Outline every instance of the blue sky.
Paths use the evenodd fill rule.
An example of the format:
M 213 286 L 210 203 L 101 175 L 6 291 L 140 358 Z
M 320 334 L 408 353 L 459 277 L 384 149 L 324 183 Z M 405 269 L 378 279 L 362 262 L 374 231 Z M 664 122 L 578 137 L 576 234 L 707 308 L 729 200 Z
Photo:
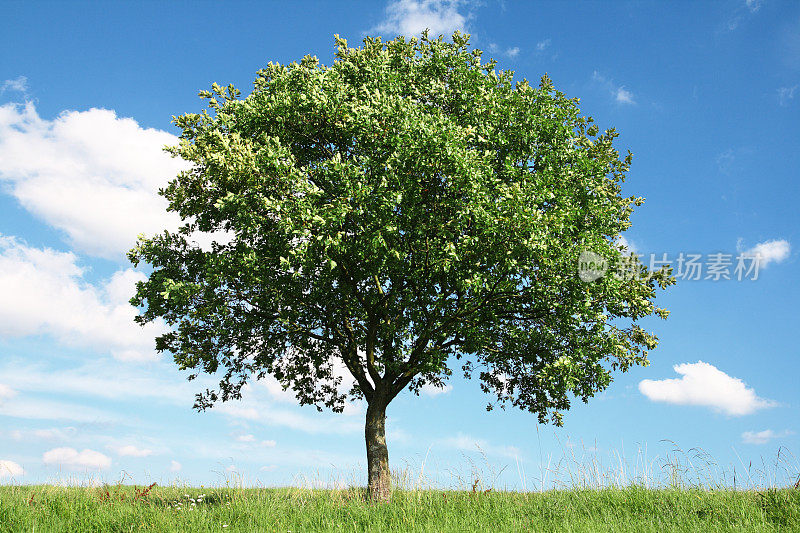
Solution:
M 388 409 L 389 450 L 393 467 L 405 469 L 446 486 L 480 468 L 486 480 L 514 488 L 540 487 L 545 470 L 566 456 L 613 467 L 618 453 L 629 463 L 628 475 L 659 469 L 675 443 L 680 449 L 701 448 L 726 470 L 773 462 L 780 448 L 800 454 L 800 357 L 795 336 L 798 318 L 798 169 L 800 165 L 800 4 L 763 0 L 688 3 L 550 3 L 401 0 L 394 2 L 215 3 L 211 2 L 132 3 L 6 2 L 0 28 L 0 261 L 0 482 L 31 483 L 71 479 L 219 483 L 231 478 L 268 485 L 354 481 L 362 477 L 364 405 L 351 404 L 342 416 L 299 407 L 271 381 L 252 385 L 243 401 L 199 414 L 190 409 L 201 382 L 188 383 L 169 358 L 154 354 L 152 338 L 159 326 L 143 331 L 130 322 L 135 311 L 126 302 L 139 273 L 123 257 L 139 232 L 151 232 L 173 223 L 154 192 L 181 167 L 159 150 L 177 134 L 170 117 L 202 108 L 196 93 L 214 83 L 237 85 L 246 95 L 257 70 L 270 61 L 291 62 L 309 53 L 330 64 L 337 32 L 355 45 L 366 34 L 391 37 L 429 27 L 436 33 L 471 32 L 473 44 L 525 79 L 537 80 L 545 72 L 602 127 L 617 127 L 619 147 L 635 154 L 624 192 L 647 197 L 625 238 L 628 247 L 645 258 L 699 254 L 706 269 L 710 254 L 729 254 L 731 280 L 682 280 L 658 298 L 672 313 L 668 320 L 647 322 L 662 340 L 648 367 L 617 375 L 610 389 L 586 405 L 576 404 L 565 417 L 565 427 L 538 426 L 534 416 L 514 410 L 485 412 L 486 401 L 476 383 L 453 378 L 446 389 L 399 396 Z M 738 281 L 733 271 L 737 256 L 759 257 L 759 272 Z

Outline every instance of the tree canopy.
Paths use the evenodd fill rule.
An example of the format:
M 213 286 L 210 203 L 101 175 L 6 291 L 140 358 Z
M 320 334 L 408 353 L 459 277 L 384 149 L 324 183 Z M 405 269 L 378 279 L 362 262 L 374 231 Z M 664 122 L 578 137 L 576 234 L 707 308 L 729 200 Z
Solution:
M 328 67 L 311 55 L 289 65 L 271 63 L 257 73 L 252 92 L 243 99 L 233 85 L 200 92 L 209 109 L 173 118 L 181 129 L 180 144 L 168 150 L 192 164 L 160 192 L 185 222 L 181 230 L 141 238 L 129 259 L 153 266 L 131 303 L 141 307 L 140 323 L 163 318 L 172 328 L 156 340 L 158 350 L 172 353 L 180 368 L 219 376 L 219 388 L 198 394 L 197 408 L 240 397 L 243 384 L 271 374 L 302 403 L 341 411 L 348 396 L 368 403 L 366 438 L 379 448 L 386 406 L 401 390 L 440 385 L 455 371 L 478 379 L 493 404 L 509 404 L 535 413 L 539 421 L 560 423 L 573 398 L 586 401 L 611 383 L 611 372 L 644 363 L 658 339 L 638 324 L 649 315 L 667 316 L 654 302 L 657 287 L 675 282 L 667 271 L 650 272 L 635 256 L 629 258 L 636 276 L 606 275 L 587 283 L 577 275 L 580 253 L 588 250 L 614 265 L 626 254 L 614 241 L 630 226 L 629 215 L 642 198 L 623 196 L 621 187 L 632 158 L 611 146 L 617 132 L 600 129 L 544 75 L 537 87 L 518 80 L 468 45 L 468 36 L 456 33 L 450 42 L 441 38 L 366 38 L 359 49 L 336 36 L 336 60 Z M 231 237 L 204 250 L 192 240 L 196 233 L 225 232 Z M 341 388 L 344 367 L 352 377 L 352 388 Z

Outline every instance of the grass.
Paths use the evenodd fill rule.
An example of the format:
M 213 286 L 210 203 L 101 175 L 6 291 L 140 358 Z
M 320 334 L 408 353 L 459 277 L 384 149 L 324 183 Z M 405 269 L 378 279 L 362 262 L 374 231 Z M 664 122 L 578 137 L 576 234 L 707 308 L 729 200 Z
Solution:
M 741 531 L 800 531 L 800 490 L 791 488 L 758 490 L 648 489 L 635 486 L 624 488 L 555 490 L 541 492 L 450 491 L 432 490 L 397 490 L 388 504 L 372 503 L 365 499 L 363 489 L 304 489 L 300 488 L 260 489 L 230 488 L 200 489 L 155 486 L 150 489 L 120 485 L 98 488 L 42 486 L 0 486 L 0 532 L 47 531 L 91 532 L 170 531 L 271 531 L 281 532 L 338 531 L 402 532 L 409 531 Z

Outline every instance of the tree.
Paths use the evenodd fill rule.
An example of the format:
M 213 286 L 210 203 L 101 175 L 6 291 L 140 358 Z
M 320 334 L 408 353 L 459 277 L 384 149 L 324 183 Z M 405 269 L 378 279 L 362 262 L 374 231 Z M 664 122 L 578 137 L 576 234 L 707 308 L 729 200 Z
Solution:
M 271 64 L 258 72 L 252 93 L 243 99 L 233 85 L 200 92 L 210 109 L 173 118 L 182 131 L 179 145 L 167 150 L 193 164 L 160 191 L 184 222 L 180 230 L 140 239 L 128 256 L 134 264 L 149 263 L 153 271 L 130 302 L 140 308 L 140 324 L 163 318 L 172 329 L 156 339 L 157 351 L 170 352 L 191 380 L 201 372 L 219 377 L 219 387 L 197 395 L 196 409 L 205 409 L 217 402 L 241 398 L 243 384 L 272 375 L 302 403 L 341 411 L 348 397 L 367 401 L 365 434 L 370 495 L 385 500 L 391 488 L 385 429 L 386 406 L 405 388 L 417 393 L 422 385 L 442 386 L 455 369 L 479 381 L 501 406 L 508 404 L 536 413 L 539 421 L 560 424 L 573 396 L 585 401 L 610 384 L 612 371 L 647 363 L 647 353 L 658 341 L 637 322 L 651 314 L 668 314 L 654 305 L 656 287 L 675 282 L 666 271 L 651 272 L 633 256 L 628 258 L 636 276 L 603 276 L 588 284 L 576 275 L 580 253 L 588 251 L 612 265 L 626 255 L 614 240 L 630 226 L 629 215 L 642 198 L 622 196 L 621 187 L 632 156 L 621 159 L 611 143 L 617 134 L 612 128 L 603 133 L 544 75 L 538 88 L 513 79 L 513 72 L 499 71 L 468 45 L 469 37 L 455 32 L 451 40 L 401 37 L 388 42 L 368 37 L 358 49 L 336 36 L 336 62 L 325 67 L 312 55 L 289 65 Z M 233 237 L 206 250 L 193 243 L 193 234 L 224 231 Z M 342 391 L 341 367 L 353 376 L 352 388 Z

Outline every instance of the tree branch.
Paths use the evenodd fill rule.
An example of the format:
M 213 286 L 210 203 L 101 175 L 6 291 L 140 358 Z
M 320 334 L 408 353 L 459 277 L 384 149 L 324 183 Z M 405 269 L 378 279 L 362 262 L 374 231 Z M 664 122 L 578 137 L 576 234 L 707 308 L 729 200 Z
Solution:
M 345 320 L 345 328 L 348 346 L 339 346 L 343 361 L 350 372 L 356 380 L 358 384 L 368 401 L 371 399 L 376 389 L 370 384 L 366 377 L 357 352 L 357 346 L 351 326 L 349 325 L 349 321 Z

